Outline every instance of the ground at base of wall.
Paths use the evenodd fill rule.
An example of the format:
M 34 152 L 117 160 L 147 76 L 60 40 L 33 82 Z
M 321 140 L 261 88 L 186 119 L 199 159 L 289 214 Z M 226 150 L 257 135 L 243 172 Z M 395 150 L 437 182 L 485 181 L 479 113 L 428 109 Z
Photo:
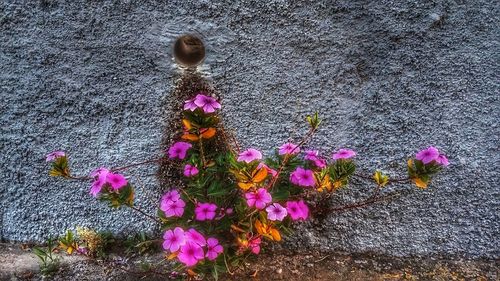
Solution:
M 296 253 L 283 250 L 272 253 L 263 253 L 253 262 L 233 275 L 221 276 L 220 280 L 298 280 L 302 281 L 309 280 L 497 280 L 500 276 L 500 260 L 458 260 L 427 258 L 399 258 L 368 254 L 322 253 L 318 252 Z M 61 255 L 61 265 L 57 272 L 50 278 L 44 278 L 39 274 L 38 260 L 29 247 L 19 244 L 0 244 L 0 280 L 118 280 L 122 281 L 135 280 L 169 280 L 168 265 L 162 261 L 164 257 L 160 253 L 138 257 L 132 257 L 111 253 L 106 261 L 93 260 L 82 256 L 71 256 Z M 163 265 L 144 271 L 145 264 L 151 265 L 158 263 Z

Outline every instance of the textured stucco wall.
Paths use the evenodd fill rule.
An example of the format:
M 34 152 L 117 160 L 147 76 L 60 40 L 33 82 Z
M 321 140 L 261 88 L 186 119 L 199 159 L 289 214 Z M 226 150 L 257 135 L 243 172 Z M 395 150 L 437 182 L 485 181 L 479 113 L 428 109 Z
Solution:
M 152 228 L 149 224 L 127 210 L 113 212 L 89 196 L 88 186 L 49 178 L 44 158 L 46 152 L 56 149 L 68 150 L 74 171 L 87 172 L 99 165 L 116 166 L 162 154 L 162 133 L 169 128 L 173 87 L 178 72 L 171 58 L 170 47 L 175 37 L 185 32 L 197 32 L 203 35 L 208 47 L 208 58 L 202 70 L 221 92 L 226 126 L 233 128 L 244 147 L 251 145 L 270 153 L 273 147 L 290 137 L 297 137 L 305 131 L 303 116 L 318 109 L 325 124 L 313 144 L 329 154 L 337 147 L 347 146 L 356 149 L 361 171 L 382 168 L 391 173 L 403 175 L 407 157 L 428 144 L 435 144 L 450 156 L 451 168 L 439 176 L 428 190 L 363 210 L 331 215 L 321 222 L 312 222 L 288 242 L 290 246 L 305 245 L 326 249 L 365 252 L 371 251 L 396 255 L 448 255 L 472 257 L 500 257 L 499 127 L 499 5 L 491 1 L 306 1 L 50 1 L 6 1 L 0 2 L 0 39 L 1 157 L 0 189 L 2 197 L 1 237 L 5 240 L 38 240 L 76 225 L 90 226 L 122 233 Z M 133 182 L 140 187 L 137 195 L 140 206 L 153 213 L 162 189 L 155 178 L 156 166 L 130 170 Z M 366 193 L 368 186 L 338 192 L 332 203 L 347 202 Z

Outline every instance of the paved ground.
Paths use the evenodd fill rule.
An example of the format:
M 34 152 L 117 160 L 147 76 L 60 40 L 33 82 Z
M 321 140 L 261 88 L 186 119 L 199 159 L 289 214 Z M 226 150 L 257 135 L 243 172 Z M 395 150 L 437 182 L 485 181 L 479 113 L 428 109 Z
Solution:
M 251 280 L 255 281 L 280 280 L 405 280 L 475 280 L 479 281 L 498 280 L 500 272 L 500 261 L 476 260 L 456 260 L 412 258 L 397 258 L 385 256 L 369 255 L 349 255 L 345 253 L 323 253 L 317 252 L 295 253 L 278 249 L 274 255 L 263 254 L 233 275 L 223 275 L 221 280 Z M 169 276 L 169 267 L 160 261 L 164 258 L 160 254 L 150 255 L 143 258 L 128 257 L 112 254 L 108 261 L 97 261 L 74 256 L 64 258 L 60 270 L 48 280 L 118 280 L 122 281 L 137 280 L 166 280 L 165 276 Z M 29 249 L 22 250 L 19 244 L 10 245 L 0 244 L 0 280 L 38 280 L 42 278 L 38 272 L 36 259 Z M 153 270 L 143 271 L 140 267 L 141 261 L 147 261 L 152 264 L 161 264 Z

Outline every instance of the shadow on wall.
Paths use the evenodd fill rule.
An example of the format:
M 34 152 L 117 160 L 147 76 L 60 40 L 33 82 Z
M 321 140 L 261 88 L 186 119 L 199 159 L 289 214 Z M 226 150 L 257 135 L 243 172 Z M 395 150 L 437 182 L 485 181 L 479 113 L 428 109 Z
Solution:
M 174 91 L 165 97 L 163 108 L 163 119 L 165 126 L 162 139 L 161 147 L 166 151 L 174 142 L 182 140 L 180 138 L 183 131 L 182 124 L 182 116 L 184 101 L 195 97 L 197 93 L 203 92 L 207 95 L 220 99 L 220 92 L 213 87 L 213 83 L 208 79 L 204 77 L 198 72 L 190 69 L 186 69 L 175 83 Z M 169 160 L 166 156 L 160 163 L 157 173 L 157 177 L 162 189 L 167 190 L 177 186 L 182 186 L 182 171 L 183 167 L 179 166 L 179 162 Z M 216 134 L 216 140 L 214 144 L 218 149 L 227 151 L 228 145 L 222 134 Z M 222 128 L 221 122 L 218 129 L 221 130 Z

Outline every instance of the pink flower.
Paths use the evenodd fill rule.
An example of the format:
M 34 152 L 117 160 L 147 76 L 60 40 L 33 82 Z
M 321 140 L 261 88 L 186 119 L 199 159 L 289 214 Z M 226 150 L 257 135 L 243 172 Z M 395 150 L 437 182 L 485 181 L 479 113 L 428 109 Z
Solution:
M 195 111 L 198 107 L 195 103 L 195 98 L 185 101 L 184 106 L 184 110 L 186 110 Z
M 169 157 L 171 159 L 177 158 L 182 160 L 183 159 L 186 157 L 187 150 L 191 148 L 193 146 L 189 143 L 180 141 L 181 142 L 177 142 L 172 146 L 170 147 L 168 151 Z
M 314 187 L 316 183 L 315 180 L 313 172 L 311 170 L 307 170 L 300 167 L 297 167 L 295 171 L 291 173 L 290 178 L 290 180 L 293 184 L 305 187 Z
M 173 230 L 168 230 L 164 233 L 163 238 L 164 238 L 163 247 L 165 250 L 169 250 L 171 252 L 175 252 L 179 250 L 181 246 L 185 245 L 186 241 L 184 231 L 181 227 L 177 227 L 172 231 Z
M 261 169 L 263 166 L 267 171 L 267 172 L 273 176 L 274 177 L 276 177 L 277 173 L 277 171 L 269 167 L 265 164 L 263 163 L 259 163 L 259 166 L 258 164 L 257 169 Z
M 305 155 L 304 159 L 307 160 L 309 160 L 313 162 L 315 166 L 322 169 L 326 167 L 326 160 L 322 159 L 318 157 L 319 153 L 318 150 L 307 150 L 306 152 L 305 150 Z
M 447 166 L 449 165 L 449 162 L 446 156 L 442 154 L 441 154 L 437 157 L 436 162 L 439 164 L 446 167 Z
M 102 189 L 108 183 L 112 190 L 118 190 L 123 187 L 127 185 L 128 183 L 124 176 L 120 174 L 111 173 L 107 168 L 102 167 L 93 171 L 90 176 L 96 178 L 93 183 L 90 190 L 90 194 L 95 197 Z
M 90 194 L 95 197 L 96 197 L 99 192 L 101 192 L 101 191 L 103 187 L 106 183 L 107 176 L 110 172 L 107 168 L 101 167 L 91 172 L 90 176 L 96 178 L 92 185 L 90 190 Z
M 249 149 L 248 149 L 239 154 L 237 161 L 241 162 L 242 161 L 249 163 L 255 160 L 259 160 L 262 159 L 262 154 L 258 150 L 251 148 Z
M 178 254 L 178 258 L 180 262 L 184 263 L 187 267 L 190 267 L 195 265 L 199 262 L 197 261 L 204 259 L 204 253 L 202 247 L 201 247 L 195 243 L 190 242 L 188 241 L 187 243 L 180 248 L 180 253 Z
M 306 150 L 305 153 L 305 160 L 309 160 L 313 161 L 316 160 L 319 154 L 319 151 L 317 150 Z
M 356 155 L 355 151 L 347 149 L 340 149 L 340 150 L 332 155 L 332 157 L 334 160 L 343 159 L 349 159 L 355 156 Z
M 326 160 L 318 158 L 319 159 L 316 159 L 312 162 L 316 165 L 315 166 L 321 169 L 325 168 L 327 164 Z
M 249 244 L 248 243 L 250 250 L 251 248 L 251 252 L 255 254 L 259 254 L 260 252 L 260 248 L 261 238 L 259 237 L 255 237 L 257 238 L 250 239 Z
M 87 248 L 85 247 L 78 246 L 77 251 L 77 253 L 84 255 L 87 255 L 89 252 Z
M 427 164 L 435 160 L 439 157 L 439 150 L 434 147 L 431 146 L 426 149 L 422 150 L 416 154 L 416 159 L 421 161 L 424 163 L 422 164 Z
M 186 164 L 184 168 L 184 175 L 187 177 L 191 177 L 196 175 L 200 172 L 199 171 L 196 166 L 188 164 Z
M 206 240 L 204 236 L 196 230 L 193 227 L 186 232 L 185 233 L 186 241 L 196 244 L 202 247 L 206 245 Z
M 277 221 L 275 220 L 281 221 L 285 218 L 287 214 L 287 210 L 278 203 L 273 203 L 273 204 L 269 206 L 266 208 L 267 214 L 267 218 L 272 221 Z
M 286 143 L 279 147 L 279 155 L 292 154 L 290 155 L 298 154 L 300 151 L 300 147 L 297 147 L 299 146 L 292 143 Z
M 292 220 L 296 220 L 303 219 L 303 220 L 307 219 L 309 214 L 309 210 L 307 206 L 302 200 L 298 201 L 290 201 L 286 202 L 286 208 L 288 213 L 292 219 Z
M 186 203 L 181 199 L 176 200 L 178 201 L 162 201 L 160 208 L 163 212 L 164 211 L 166 217 L 182 217 Z
M 162 196 L 160 205 L 163 206 L 165 206 L 171 202 L 175 202 L 179 200 L 180 199 L 180 195 L 178 191 L 175 189 L 172 190 L 166 193 Z
M 267 203 L 268 203 L 272 202 L 272 198 L 270 192 L 269 194 L 265 188 L 260 188 L 255 192 L 249 192 L 245 194 L 245 198 L 247 199 L 247 204 L 250 208 L 251 207 L 255 206 L 256 209 L 264 209 Z
M 215 112 L 216 109 L 220 109 L 221 107 L 220 103 L 217 102 L 217 100 L 211 97 L 207 96 L 203 94 L 198 94 L 195 98 L 194 103 L 200 108 L 202 108 L 205 113 L 211 113 Z
M 309 214 L 309 209 L 308 207 L 303 200 L 299 200 L 301 201 L 298 201 L 297 205 L 301 212 L 302 213 L 301 217 L 304 221 L 305 220 L 308 218 Z
M 206 257 L 210 260 L 212 261 L 216 259 L 217 258 L 219 254 L 223 252 L 223 247 L 221 246 L 216 238 L 208 238 L 207 241 L 207 250 Z
M 215 218 L 217 206 L 215 204 L 209 203 L 198 203 L 195 209 L 195 218 L 200 221 L 211 220 Z
M 95 197 L 96 197 L 99 192 L 101 192 L 102 188 L 106 182 L 105 179 L 107 177 L 103 176 L 105 177 L 100 177 L 95 180 L 92 185 L 90 190 L 90 194 Z
M 56 160 L 58 158 L 63 157 L 65 156 L 65 152 L 61 151 L 54 151 L 46 155 L 46 162 L 50 162 Z
M 106 177 L 106 182 L 110 184 L 112 189 L 115 190 L 117 190 L 127 185 L 128 182 L 127 181 L 123 175 L 119 174 L 112 173 L 108 173 Z

